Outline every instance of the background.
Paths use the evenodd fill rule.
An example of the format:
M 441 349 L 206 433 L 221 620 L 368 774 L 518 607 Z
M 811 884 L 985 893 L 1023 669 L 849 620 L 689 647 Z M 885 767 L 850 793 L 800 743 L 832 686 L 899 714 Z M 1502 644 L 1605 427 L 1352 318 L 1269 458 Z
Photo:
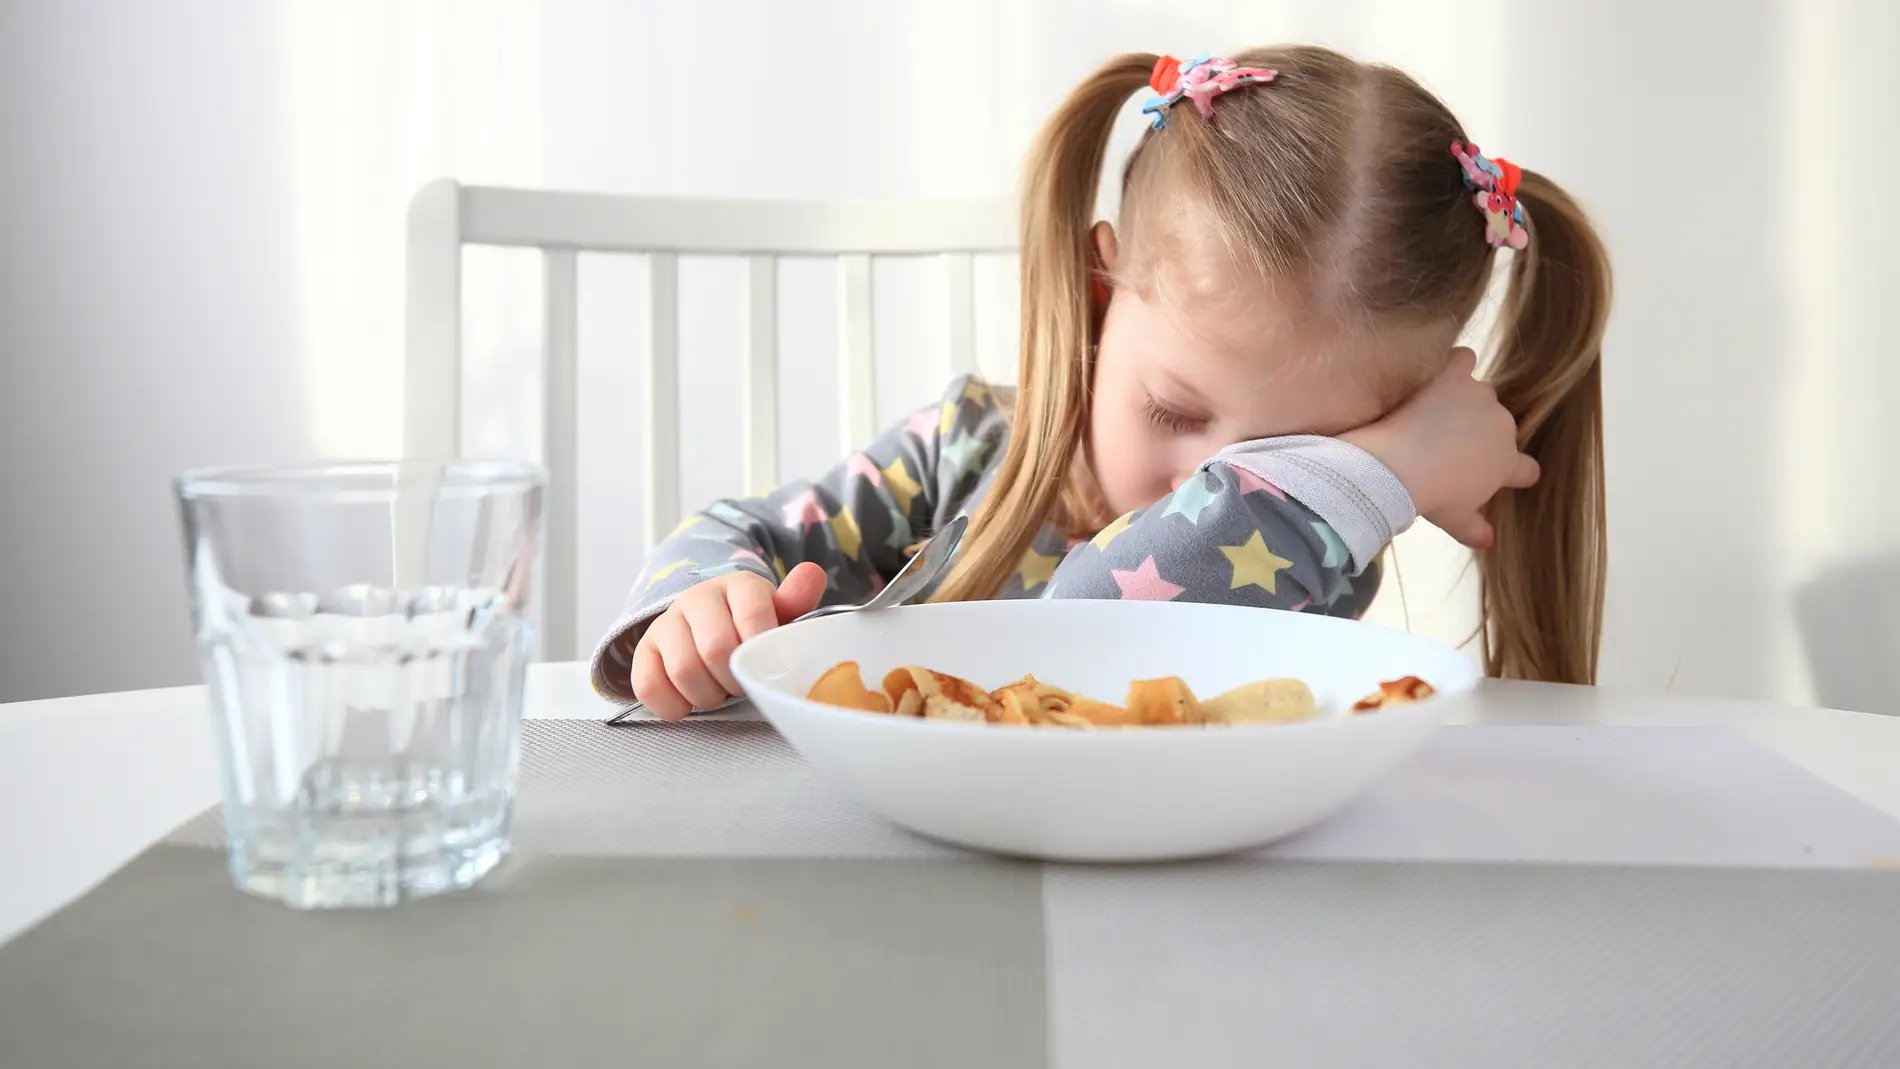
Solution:
M 1900 650 L 1900 307 L 1900 210 L 1886 194 L 1900 186 L 1900 5 L 1893 3 L 1420 0 L 970 0 L 962 3 L 786 2 L 670 3 L 495 0 L 0 0 L 0 701 L 190 682 L 195 678 L 169 477 L 191 466 L 393 454 L 400 448 L 402 211 L 427 178 L 652 194 L 816 198 L 1007 195 L 1035 124 L 1092 65 L 1122 49 L 1193 53 L 1289 39 L 1324 43 L 1409 69 L 1453 105 L 1479 144 L 1555 176 L 1595 211 L 1615 258 L 1619 294 L 1605 357 L 1612 551 L 1604 684 L 1900 711 L 1886 677 Z M 589 257 L 581 269 L 582 635 L 603 629 L 639 566 L 636 449 L 643 264 Z M 468 452 L 533 456 L 538 438 L 538 281 L 533 254 L 470 252 L 467 263 Z M 737 488 L 737 414 L 720 389 L 738 363 L 737 266 L 710 260 L 682 267 L 689 505 Z M 830 273 L 820 265 L 792 265 L 781 285 L 784 471 L 811 474 L 835 461 Z M 880 414 L 894 417 L 937 396 L 949 359 L 920 278 L 901 265 L 879 276 Z M 1475 618 L 1464 558 L 1435 531 L 1406 534 L 1377 618 L 1460 641 Z M 1008 265 L 990 265 L 983 290 L 985 368 L 1011 373 Z

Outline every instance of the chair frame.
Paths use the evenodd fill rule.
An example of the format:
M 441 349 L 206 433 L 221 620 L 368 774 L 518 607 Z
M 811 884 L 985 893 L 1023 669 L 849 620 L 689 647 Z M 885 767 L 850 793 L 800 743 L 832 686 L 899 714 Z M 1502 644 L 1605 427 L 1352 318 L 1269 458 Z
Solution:
M 1005 201 L 813 202 L 683 199 L 465 185 L 445 179 L 426 184 L 414 194 L 408 211 L 404 451 L 411 458 L 452 458 L 461 450 L 461 251 L 468 245 L 540 249 L 545 273 L 543 337 L 544 406 L 542 460 L 550 479 L 546 518 L 544 657 L 559 660 L 578 656 L 577 433 L 578 256 L 583 252 L 645 255 L 649 260 L 651 313 L 646 364 L 644 535 L 649 549 L 675 528 L 681 516 L 680 477 L 678 260 L 681 255 L 737 256 L 745 261 L 743 353 L 740 377 L 745 491 L 761 493 L 778 484 L 777 260 L 784 256 L 836 258 L 839 281 L 841 450 L 859 449 L 875 435 L 872 261 L 883 256 L 940 256 L 947 271 L 952 366 L 960 373 L 977 370 L 973 256 L 1014 253 L 1018 243 L 1014 207 Z

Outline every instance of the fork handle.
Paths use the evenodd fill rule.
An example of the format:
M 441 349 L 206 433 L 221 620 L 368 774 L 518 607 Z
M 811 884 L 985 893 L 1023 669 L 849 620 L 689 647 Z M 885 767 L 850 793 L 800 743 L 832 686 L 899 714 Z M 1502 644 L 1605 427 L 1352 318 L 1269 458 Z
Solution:
M 645 711 L 645 704 L 637 700 L 632 704 L 625 707 L 604 723 L 611 725 L 623 723 L 635 714 Z M 708 709 L 694 709 L 689 714 L 689 718 L 695 714 L 716 712 L 746 701 L 745 697 L 740 696 L 727 699 L 721 704 Z

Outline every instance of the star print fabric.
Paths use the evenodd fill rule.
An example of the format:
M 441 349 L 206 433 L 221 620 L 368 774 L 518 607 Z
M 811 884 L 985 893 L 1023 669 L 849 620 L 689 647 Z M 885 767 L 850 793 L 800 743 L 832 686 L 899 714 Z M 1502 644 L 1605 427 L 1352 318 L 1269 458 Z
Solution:
M 1068 554 L 1051 576 L 1043 597 L 1188 601 L 1361 615 L 1377 587 L 1377 551 L 1411 520 L 1409 494 L 1371 457 L 1333 440 L 1288 438 L 1242 444 L 1212 458 L 1165 500 L 1117 520 Z M 1308 486 L 1331 522 L 1290 492 L 1288 485 Z M 1342 476 L 1350 471 L 1363 482 L 1348 482 Z
M 1368 456 L 1330 439 L 1284 438 L 1241 444 L 1215 457 L 1167 499 L 1116 521 L 1087 541 L 1045 526 L 997 598 L 1094 598 L 1198 601 L 1361 615 L 1378 586 L 1377 551 L 1411 519 L 1411 501 L 1388 471 Z M 650 554 L 619 617 L 595 652 L 591 671 L 596 691 L 610 700 L 629 704 L 631 655 L 647 624 L 690 586 L 742 570 L 777 583 L 798 562 L 813 561 L 829 576 L 823 604 L 856 603 L 871 597 L 906 562 L 908 548 L 980 503 L 1006 450 L 1013 393 L 966 378 L 953 383 L 938 404 L 916 413 L 815 481 L 792 482 L 763 498 L 722 500 L 686 520 Z

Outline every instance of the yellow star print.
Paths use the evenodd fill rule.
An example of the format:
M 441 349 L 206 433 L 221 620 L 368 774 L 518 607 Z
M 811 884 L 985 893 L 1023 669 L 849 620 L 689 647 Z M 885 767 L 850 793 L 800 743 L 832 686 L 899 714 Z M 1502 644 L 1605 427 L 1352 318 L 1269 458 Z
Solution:
M 853 560 L 858 559 L 862 540 L 861 530 L 851 510 L 847 507 L 841 509 L 831 520 L 829 524 L 841 550 L 847 557 Z
M 1107 550 L 1116 537 L 1128 529 L 1131 523 L 1133 513 L 1129 513 L 1118 518 L 1102 530 L 1091 540 L 1093 544 L 1103 551 Z
M 1062 559 L 1061 555 L 1046 555 L 1040 554 L 1031 549 L 1023 556 L 1018 572 L 1024 592 L 1033 590 L 1049 582 Z
M 667 536 L 669 540 L 679 537 L 695 526 L 701 521 L 702 517 L 698 515 L 691 515 L 681 521 L 679 525 Z
M 958 404 L 955 400 L 944 402 L 940 417 L 939 430 L 941 435 L 948 435 L 953 429 L 958 411 Z
M 990 392 L 989 388 L 981 382 L 972 380 L 967 383 L 962 393 L 962 398 L 981 405 L 989 400 Z
M 786 566 L 781 557 L 774 556 L 772 561 L 774 570 L 777 577 L 781 582 L 787 574 Z
M 1292 562 L 1276 555 L 1268 549 L 1260 532 L 1256 530 L 1246 542 L 1237 546 L 1223 546 L 1219 549 L 1227 558 L 1234 571 L 1229 589 L 1238 589 L 1251 585 L 1260 587 L 1270 594 L 1276 593 L 1277 573 L 1291 566 Z
M 690 565 L 692 561 L 688 558 L 683 558 L 657 568 L 651 573 L 647 586 L 651 587 L 666 579 L 681 569 Z
M 903 456 L 895 457 L 890 465 L 879 469 L 884 479 L 885 484 L 897 506 L 907 515 L 910 511 L 912 502 L 921 490 L 921 485 L 911 477 L 906 467 Z

